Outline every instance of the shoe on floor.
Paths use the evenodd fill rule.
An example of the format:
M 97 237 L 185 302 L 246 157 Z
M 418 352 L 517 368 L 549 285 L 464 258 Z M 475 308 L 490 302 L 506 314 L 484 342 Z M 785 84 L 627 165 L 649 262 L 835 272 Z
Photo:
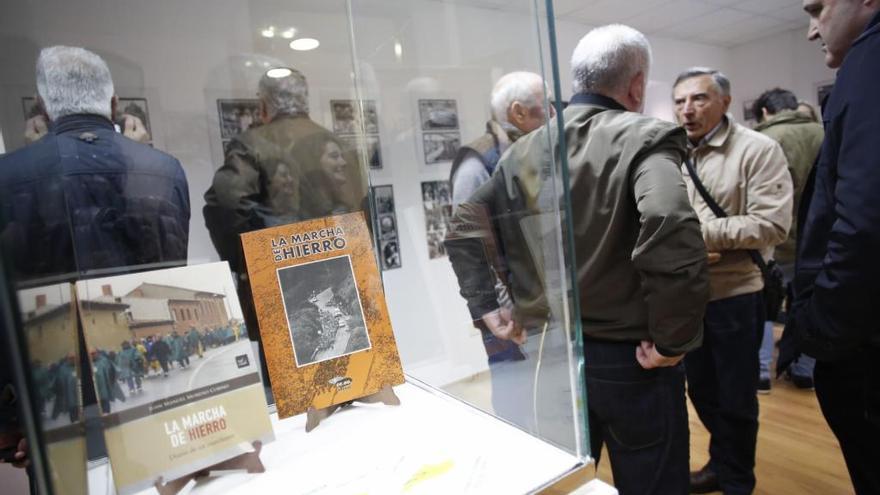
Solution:
M 812 378 L 808 376 L 803 376 L 792 374 L 791 377 L 792 382 L 797 388 L 807 390 L 812 390 L 814 387 L 814 383 Z
M 758 385 L 757 392 L 760 394 L 769 394 L 771 389 L 771 382 L 769 378 L 761 378 Z
M 690 493 L 697 494 L 703 494 L 717 492 L 721 490 L 717 475 L 708 465 L 707 465 L 698 471 L 690 473 Z

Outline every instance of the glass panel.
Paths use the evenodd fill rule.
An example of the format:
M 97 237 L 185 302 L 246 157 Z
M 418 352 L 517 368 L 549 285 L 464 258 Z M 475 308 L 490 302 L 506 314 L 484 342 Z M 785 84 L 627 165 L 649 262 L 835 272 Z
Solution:
M 258 350 L 259 334 L 238 235 L 244 232 L 343 212 L 363 211 L 372 228 L 394 332 L 407 377 L 447 392 L 583 459 L 587 454 L 579 331 L 567 252 L 565 167 L 547 133 L 534 141 L 542 157 L 527 173 L 540 179 L 524 186 L 529 200 L 490 214 L 491 222 L 515 226 L 497 236 L 464 236 L 502 257 L 461 258 L 489 269 L 479 283 L 509 282 L 517 321 L 526 327 L 527 341 L 520 346 L 481 330 L 460 291 L 468 289 L 448 259 L 459 247 L 450 226 L 467 224 L 453 207 L 469 199 L 449 184 L 452 164 L 461 147 L 483 136 L 491 116 L 490 94 L 497 81 L 512 71 L 529 71 L 537 81 L 525 91 L 525 119 L 533 129 L 553 121 L 558 84 L 548 56 L 553 54 L 545 3 L 532 0 L 509 1 L 505 13 L 466 2 L 366 0 L 206 0 L 127 3 L 46 1 L 3 4 L 0 22 L 0 154 L 0 213 L 11 221 L 0 234 L 18 288 L 42 287 L 60 293 L 79 280 L 85 301 L 109 298 L 130 308 L 107 313 L 115 341 L 129 336 L 135 349 L 162 328 L 184 328 L 218 317 L 222 310 L 199 300 L 169 306 L 156 321 L 146 321 L 135 313 L 155 311 L 140 302 L 114 300 L 132 295 L 127 284 L 106 295 L 98 278 L 227 260 L 234 282 L 212 290 L 205 277 L 138 281 L 239 296 L 241 309 L 227 305 L 232 325 L 218 333 L 201 328 L 190 359 L 236 345 L 246 334 Z M 39 89 L 35 68 L 42 49 L 57 45 L 85 48 L 106 62 L 114 87 L 89 86 L 98 107 L 75 107 L 89 98 Z M 90 373 L 83 373 L 83 415 L 91 460 L 105 455 L 99 407 Z M 62 341 L 28 340 L 31 359 L 39 357 L 32 380 L 43 384 L 42 368 L 65 358 L 55 350 Z M 64 342 L 84 370 L 93 368 L 85 342 Z M 498 153 L 523 132 L 494 125 L 504 143 L 479 150 Z M 22 316 L 26 323 L 41 294 L 30 289 L 21 295 Z M 138 401 L 104 404 L 113 413 L 144 405 Z M 156 368 L 145 372 L 144 383 L 162 378 Z M 495 261 L 509 259 L 508 263 L 526 262 L 525 272 Z M 54 410 L 57 398 L 43 394 L 37 397 Z M 169 369 L 170 374 L 189 373 L 183 364 Z M 52 413 L 43 424 L 48 442 Z M 66 63 L 49 57 L 45 67 Z
M 532 183 L 515 185 L 514 199 L 499 193 L 480 202 L 471 199 L 480 185 L 486 183 L 499 157 L 513 140 L 545 124 L 556 112 L 552 107 L 554 80 L 544 53 L 549 53 L 546 21 L 540 19 L 535 1 L 506 2 L 505 12 L 491 11 L 463 2 L 370 0 L 350 3 L 358 95 L 365 102 L 378 102 L 384 155 L 390 158 L 386 167 L 369 170 L 374 193 L 378 251 L 386 268 L 384 280 L 402 358 L 408 375 L 444 390 L 569 451 L 586 456 L 581 379 L 578 369 L 579 330 L 569 302 L 570 273 L 563 252 L 567 237 L 563 228 L 565 193 L 560 172 L 565 165 L 554 158 L 554 144 L 546 132 L 534 139 L 533 151 L 542 158 L 519 177 L 533 179 Z M 501 314 L 506 323 L 512 310 L 513 320 L 525 327 L 528 337 L 523 345 L 492 335 L 481 316 Z M 478 222 L 468 214 L 489 214 L 489 225 L 477 234 L 472 230 Z M 524 117 L 506 115 L 514 100 L 526 101 Z M 457 158 L 463 144 L 474 150 L 463 160 Z M 505 78 L 495 91 L 496 118 L 492 118 L 493 85 Z M 479 290 L 497 295 L 480 304 Z M 532 73 L 506 76 L 515 70 Z

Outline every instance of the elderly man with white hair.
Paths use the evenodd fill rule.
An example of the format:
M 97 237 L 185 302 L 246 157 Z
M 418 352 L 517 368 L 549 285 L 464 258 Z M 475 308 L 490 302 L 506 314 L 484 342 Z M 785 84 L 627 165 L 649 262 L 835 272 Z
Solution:
M 622 494 L 683 494 L 689 491 L 689 443 L 683 368 L 680 363 L 685 354 L 702 345 L 702 317 L 708 297 L 707 256 L 697 217 L 690 205 L 679 167 L 686 154 L 686 131 L 672 124 L 641 115 L 651 60 L 650 45 L 641 33 L 623 25 L 610 25 L 591 30 L 578 44 L 571 59 L 575 94 L 563 114 L 565 146 L 571 176 L 570 197 L 581 322 L 584 336 L 585 365 L 592 455 L 599 457 L 603 445 L 607 445 L 616 484 Z M 553 144 L 561 142 L 556 126 L 545 126 L 512 144 L 491 179 L 455 210 L 446 246 L 463 294 L 475 318 L 499 312 L 481 239 L 472 232 L 498 232 L 505 259 L 514 308 L 501 336 L 520 338 L 526 321 L 548 311 L 541 270 L 534 268 L 528 219 L 544 201 L 553 174 L 543 173 L 552 166 Z M 474 229 L 468 221 L 479 216 L 482 209 L 493 223 L 493 229 Z
M 167 154 L 129 139 L 115 130 L 113 120 L 117 111 L 117 100 L 109 67 L 98 55 L 78 47 L 54 46 L 42 50 L 36 64 L 38 102 L 50 122 L 48 133 L 34 143 L 0 158 L 0 215 L 8 222 L 1 237 L 16 258 L 15 269 L 20 277 L 41 277 L 99 269 L 158 263 L 178 264 L 186 261 L 190 214 L 190 205 L 186 177 L 178 160 Z
M 491 118 L 486 125 L 486 131 L 482 136 L 459 149 L 452 163 L 450 177 L 453 206 L 464 202 L 483 184 L 488 181 L 502 155 L 513 142 L 545 124 L 549 115 L 551 119 L 555 114 L 552 105 L 545 110 L 546 87 L 542 77 L 536 73 L 517 71 L 503 75 L 495 84 L 490 95 Z M 527 359 L 518 343 L 511 340 L 495 337 L 504 319 L 499 310 L 498 317 L 474 318 L 474 325 L 480 332 L 487 355 L 491 377 L 493 407 L 496 415 L 526 428 L 533 428 L 529 402 L 531 394 L 523 393 L 522 384 L 513 367 L 525 369 L 526 367 L 511 363 Z M 498 279 L 495 286 L 499 305 L 507 311 L 511 303 L 505 284 Z
M 547 122 L 548 113 L 545 109 L 545 86 L 542 76 L 529 72 L 518 71 L 506 74 L 497 81 L 490 95 L 490 102 L 492 118 L 486 125 L 486 131 L 481 137 L 459 149 L 453 161 L 450 174 L 454 205 L 464 202 L 477 188 L 488 180 L 501 156 L 511 143 L 520 137 L 533 131 Z M 556 113 L 550 105 L 548 117 L 553 118 Z

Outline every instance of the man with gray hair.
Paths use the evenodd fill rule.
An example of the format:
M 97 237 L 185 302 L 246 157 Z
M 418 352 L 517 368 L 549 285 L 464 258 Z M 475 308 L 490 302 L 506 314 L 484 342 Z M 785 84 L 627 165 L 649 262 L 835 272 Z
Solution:
M 576 268 L 584 350 L 592 454 L 598 458 L 604 445 L 608 447 L 615 482 L 621 493 L 655 494 L 688 493 L 689 444 L 682 358 L 702 343 L 702 314 L 708 297 L 707 256 L 697 217 L 689 203 L 679 167 L 685 156 L 685 132 L 675 125 L 642 115 L 651 60 L 650 44 L 641 33 L 624 25 L 610 25 L 591 30 L 578 44 L 571 59 L 575 93 L 563 114 L 565 150 L 571 175 L 570 193 Z M 499 310 L 492 288 L 494 283 L 483 248 L 485 232 L 497 232 L 504 253 L 514 308 L 507 338 L 518 338 L 524 320 L 547 314 L 549 305 L 543 290 L 544 274 L 537 268 L 530 246 L 541 244 L 527 228 L 531 217 L 541 213 L 537 205 L 561 200 L 542 196 L 552 192 L 553 144 L 562 142 L 555 126 L 544 126 L 512 144 L 489 181 L 455 210 L 446 246 L 462 292 L 475 319 Z M 491 229 L 474 229 L 467 219 L 487 216 L 493 224 Z
M 552 106 L 545 112 L 546 87 L 541 75 L 529 72 L 517 71 L 503 75 L 495 84 L 490 95 L 491 118 L 486 124 L 486 131 L 482 136 L 459 149 L 452 163 L 450 174 L 453 207 L 464 202 L 483 184 L 488 181 L 502 155 L 513 142 L 545 124 L 549 115 L 551 119 L 556 114 Z M 500 417 L 526 428 L 532 427 L 529 401 L 531 394 L 522 393 L 522 384 L 510 362 L 523 361 L 527 358 L 520 348 L 521 343 L 504 338 L 502 324 L 509 320 L 510 298 L 505 284 L 500 279 L 496 283 L 496 291 L 498 295 L 499 311 L 474 320 L 474 326 L 480 330 L 490 369 L 492 390 L 492 402 L 495 413 Z
M 729 494 L 751 493 L 755 485 L 754 467 L 758 422 L 758 404 L 756 396 L 759 380 L 758 348 L 766 317 L 762 294 L 764 261 L 771 258 L 774 247 L 786 240 L 791 220 L 793 186 L 785 156 L 779 144 L 769 137 L 741 126 L 726 115 L 731 101 L 729 80 L 718 70 L 693 67 L 679 75 L 673 86 L 674 113 L 688 135 L 688 160 L 682 165 L 689 198 L 702 223 L 702 235 L 710 255 L 710 298 L 704 322 L 704 345 L 686 357 L 688 393 L 701 420 L 711 435 L 708 464 L 691 476 L 691 493 L 707 493 L 720 490 Z
M 50 123 L 48 133 L 34 143 L 0 158 L 0 188 L 3 192 L 0 215 L 9 221 L 1 236 L 17 261 L 14 266 L 21 277 L 40 277 L 99 269 L 158 263 L 178 264 L 186 261 L 190 213 L 187 181 L 181 165 L 174 157 L 125 137 L 114 129 L 117 100 L 108 66 L 98 55 L 78 47 L 54 46 L 42 50 L 36 64 L 38 100 Z
M 250 297 L 238 235 L 245 232 L 359 209 L 366 194 L 365 182 L 353 152 L 343 152 L 343 145 L 333 134 L 310 119 L 309 114 L 307 80 L 301 72 L 286 66 L 268 69 L 258 82 L 260 125 L 245 130 L 226 146 L 224 163 L 215 173 L 211 186 L 205 194 L 204 217 L 214 245 L 221 259 L 226 260 L 241 279 L 239 292 L 251 340 L 259 340 L 258 327 Z

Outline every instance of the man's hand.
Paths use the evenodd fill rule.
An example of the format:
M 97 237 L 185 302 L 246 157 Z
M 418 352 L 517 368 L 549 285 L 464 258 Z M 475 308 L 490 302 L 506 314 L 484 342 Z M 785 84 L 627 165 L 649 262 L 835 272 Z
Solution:
M 708 252 L 707 255 L 707 262 L 710 266 L 711 265 L 718 263 L 721 259 L 722 255 L 718 252 Z
M 493 334 L 498 338 L 505 340 L 510 340 L 517 344 L 521 345 L 526 342 L 527 334 L 524 328 L 511 318 L 510 312 L 505 310 L 498 309 L 482 316 L 482 320 Z
M 147 144 L 150 140 L 150 136 L 145 127 L 145 126 L 138 117 L 132 115 L 127 114 L 123 115 L 124 122 L 123 135 L 128 138 L 143 144 Z
M 645 341 L 641 341 L 640 346 L 636 348 L 636 358 L 640 365 L 645 369 L 650 369 L 662 367 L 668 367 L 675 366 L 683 359 L 684 355 L 669 357 L 664 356 L 657 351 L 653 342 Z
M 28 451 L 27 446 L 27 442 L 25 438 L 22 438 L 19 442 L 17 447 L 17 451 L 14 455 L 14 462 L 11 464 L 15 467 L 20 468 L 24 468 L 29 467 L 30 461 L 27 455 Z
M 48 125 L 46 119 L 43 115 L 37 115 L 32 117 L 26 121 L 25 136 L 25 141 L 27 145 L 38 140 L 48 133 Z

